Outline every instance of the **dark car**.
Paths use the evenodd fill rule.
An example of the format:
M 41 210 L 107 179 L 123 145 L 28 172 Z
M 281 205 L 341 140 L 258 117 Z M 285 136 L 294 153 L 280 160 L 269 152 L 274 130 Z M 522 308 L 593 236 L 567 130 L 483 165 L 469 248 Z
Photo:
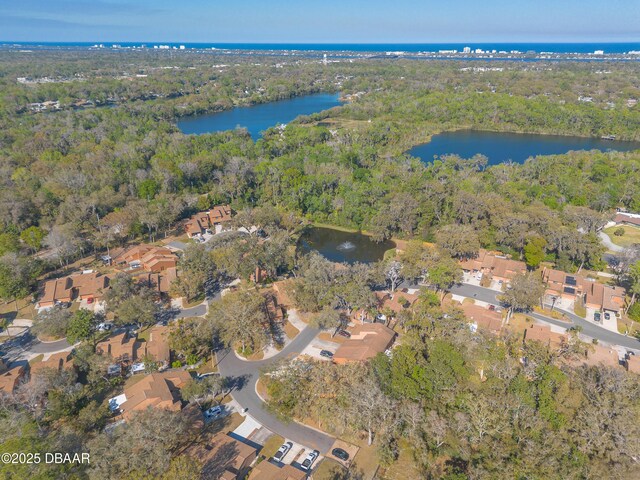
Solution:
M 320 356 L 327 358 L 333 358 L 333 353 L 327 350 L 321 350 L 320 352 Z
M 344 450 L 340 448 L 334 448 L 331 453 L 335 457 L 343 461 L 347 461 L 349 458 L 349 454 Z
M 600 322 L 601 320 L 601 313 L 599 312 L 595 312 L 594 315 L 594 319 L 596 322 Z
M 351 336 L 351 335 L 348 331 L 344 330 L 339 330 L 338 333 L 338 335 L 348 338 L 352 337 Z

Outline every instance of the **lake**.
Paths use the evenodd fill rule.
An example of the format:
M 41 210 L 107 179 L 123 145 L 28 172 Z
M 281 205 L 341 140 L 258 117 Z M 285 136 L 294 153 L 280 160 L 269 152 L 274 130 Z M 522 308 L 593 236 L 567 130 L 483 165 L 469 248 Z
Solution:
M 344 262 L 352 264 L 357 262 L 364 263 L 372 263 L 382 259 L 386 251 L 396 247 L 395 243 L 389 240 L 377 243 L 372 240 L 369 236 L 356 232 L 345 232 L 329 228 L 315 227 L 311 227 L 306 230 L 300 239 L 300 245 L 303 250 L 307 252 L 314 250 L 321 254 L 330 261 L 342 263 Z
M 463 158 L 469 158 L 478 153 L 488 156 L 488 165 L 494 165 L 511 160 L 518 163 L 523 163 L 529 157 L 541 155 L 563 154 L 573 150 L 589 150 L 596 149 L 604 151 L 610 150 L 625 151 L 640 149 L 640 142 L 632 142 L 570 136 L 528 134 L 466 130 L 461 130 L 434 135 L 430 142 L 413 147 L 406 153 L 427 163 L 432 162 L 435 155 L 455 154 Z
M 199 134 L 233 130 L 238 126 L 247 128 L 253 140 L 260 138 L 262 132 L 279 124 L 285 124 L 290 122 L 300 115 L 311 115 L 343 104 L 339 100 L 339 93 L 318 93 L 279 101 L 266 103 L 248 107 L 238 107 L 218 113 L 192 116 L 183 118 L 176 123 L 178 127 L 184 134 Z

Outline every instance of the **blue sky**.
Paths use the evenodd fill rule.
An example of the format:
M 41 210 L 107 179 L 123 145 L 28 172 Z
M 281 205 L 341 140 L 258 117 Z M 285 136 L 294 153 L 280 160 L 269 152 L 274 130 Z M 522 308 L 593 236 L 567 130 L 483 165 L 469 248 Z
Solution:
M 417 0 L 180 0 L 0 0 L 0 40 L 27 41 L 239 42 L 374 43 L 480 42 L 623 42 L 640 40 L 640 0 Z

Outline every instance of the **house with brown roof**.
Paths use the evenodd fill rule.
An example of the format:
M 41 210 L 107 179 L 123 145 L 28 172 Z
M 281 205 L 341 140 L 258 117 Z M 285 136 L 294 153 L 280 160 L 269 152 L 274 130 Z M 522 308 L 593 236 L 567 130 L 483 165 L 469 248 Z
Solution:
M 567 335 L 554 332 L 551 330 L 550 326 L 546 325 L 533 324 L 525 329 L 524 334 L 524 342 L 537 341 L 551 348 L 558 348 L 567 342 Z
M 169 327 L 161 326 L 154 326 L 149 330 L 148 339 L 146 342 L 142 342 L 142 346 L 144 347 L 144 354 L 150 356 L 156 361 L 166 366 L 170 363 L 171 357 L 171 352 L 169 344 L 169 334 L 170 330 Z
M 177 257 L 172 251 L 165 247 L 156 246 L 143 244 L 135 246 L 123 253 L 114 259 L 114 263 L 121 266 L 125 265 L 132 269 L 142 268 L 146 271 L 155 273 L 164 271 L 168 269 L 177 267 Z
M 265 309 L 268 315 L 271 322 L 280 323 L 284 322 L 285 318 L 285 311 L 282 305 L 279 304 L 276 294 L 273 291 L 269 290 L 262 293 L 265 303 Z
M 199 212 L 191 217 L 185 224 L 185 230 L 189 238 L 202 235 L 208 231 L 213 229 L 217 232 L 222 230 L 222 225 L 232 219 L 232 211 L 229 205 L 219 205 L 214 207 L 207 212 Z
M 613 221 L 617 224 L 629 225 L 631 226 L 640 227 L 640 214 L 629 213 L 625 212 L 618 211 Z
M 202 464 L 202 470 L 201 474 L 202 478 L 211 479 L 216 479 L 233 480 L 245 478 L 250 466 L 251 466 L 257 457 L 257 452 L 256 448 L 239 441 L 224 433 L 220 432 L 210 437 L 204 442 L 193 445 L 184 452 Z
M 304 480 L 307 478 L 307 474 L 301 470 L 298 469 L 289 464 L 286 464 L 282 466 L 277 465 L 268 461 L 262 461 L 253 468 L 247 480 Z
M 85 273 L 73 275 L 48 281 L 44 284 L 44 293 L 39 302 L 39 308 L 49 308 L 61 303 L 68 303 L 77 299 L 80 300 L 98 301 L 102 299 L 104 291 L 109 287 L 109 277 L 96 272 Z
M 342 343 L 335 353 L 333 359 L 334 363 L 343 364 L 369 360 L 378 354 L 384 352 L 392 346 L 396 335 L 394 331 L 379 323 L 365 323 L 354 327 L 351 332 L 351 337 Z
M 472 326 L 472 330 L 481 329 L 498 335 L 501 333 L 503 320 L 500 312 L 479 305 L 468 303 L 462 303 L 461 308 L 466 316 L 470 321 Z
M 617 350 L 611 347 L 598 344 L 594 345 L 588 345 L 585 349 L 584 356 L 575 360 L 575 363 L 584 363 L 590 365 L 602 365 L 615 368 L 620 367 L 620 363 L 619 354 Z
M 474 275 L 480 274 L 488 279 L 508 283 L 518 274 L 526 273 L 526 263 L 514 260 L 504 255 L 480 249 L 477 257 L 460 261 L 461 268 L 467 273 Z
M 617 314 L 624 306 L 626 293 L 624 288 L 617 286 L 610 286 L 599 283 L 591 279 L 578 275 L 569 274 L 565 272 L 553 269 L 545 268 L 543 271 L 543 281 L 546 286 L 546 290 L 545 294 L 549 297 L 559 297 L 571 301 L 579 300 L 587 307 L 598 310 L 609 311 Z
M 48 359 L 37 362 L 30 365 L 30 373 L 32 377 L 42 373 L 48 369 L 60 372 L 64 370 L 73 370 L 74 366 L 74 361 L 71 351 L 61 352 L 50 355 Z
M 168 268 L 161 272 L 154 273 L 150 272 L 145 272 L 144 274 L 136 276 L 136 280 L 162 295 L 167 295 L 170 293 L 171 285 L 178 277 L 176 268 Z
M 0 391 L 9 394 L 13 393 L 23 380 L 26 374 L 26 368 L 24 365 L 20 365 L 10 368 L 0 359 Z
M 128 364 L 134 362 L 138 358 L 137 354 L 138 350 L 138 343 L 136 338 L 129 336 L 127 332 L 113 335 L 97 343 L 96 348 L 96 353 L 100 355 L 109 355 L 116 363 L 123 364 Z
M 191 375 L 187 372 L 183 370 L 171 370 L 160 373 L 153 373 L 146 376 L 138 382 L 130 386 L 124 390 L 124 402 L 120 404 L 120 410 L 125 419 L 129 419 L 134 412 L 146 410 L 148 408 L 158 408 L 173 411 L 181 411 L 183 404 L 180 394 L 180 389 L 192 379 Z

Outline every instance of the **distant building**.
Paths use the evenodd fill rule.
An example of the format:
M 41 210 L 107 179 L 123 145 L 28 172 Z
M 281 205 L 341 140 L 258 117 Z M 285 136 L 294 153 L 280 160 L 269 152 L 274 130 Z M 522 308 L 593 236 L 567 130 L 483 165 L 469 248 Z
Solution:
M 10 368 L 0 359 L 0 391 L 9 394 L 13 393 L 24 378 L 26 373 L 26 369 L 24 365 L 20 365 Z
M 471 48 L 467 46 L 463 48 L 463 53 L 467 54 L 470 53 L 471 53 Z
M 481 249 L 475 258 L 464 260 L 460 262 L 461 268 L 466 272 L 473 275 L 479 275 L 482 277 L 486 277 L 491 280 L 501 281 L 508 284 L 515 276 L 526 272 L 526 266 L 525 262 L 513 260 L 503 255 L 494 253 Z
M 625 212 L 618 212 L 614 219 L 615 224 L 629 225 L 637 227 L 640 227 L 640 214 L 629 213 Z
M 135 246 L 115 257 L 113 261 L 116 265 L 125 265 L 133 269 L 142 268 L 146 271 L 151 272 L 161 272 L 171 268 L 177 268 L 177 257 L 172 251 L 167 248 L 144 244 Z
M 202 235 L 208 231 L 214 229 L 217 231 L 222 231 L 222 225 L 232 219 L 232 211 L 229 205 L 217 205 L 207 212 L 200 212 L 191 217 L 185 224 L 185 229 L 189 238 Z
M 334 355 L 333 361 L 338 364 L 344 364 L 352 362 L 366 361 L 374 357 L 379 353 L 384 352 L 392 346 L 396 335 L 394 331 L 379 323 L 366 323 L 368 324 L 357 325 L 351 332 L 351 337 L 341 344 Z
M 109 287 L 109 277 L 98 273 L 93 272 L 89 273 L 69 276 L 53 280 L 47 281 L 44 286 L 44 293 L 39 302 L 39 308 L 49 308 L 61 303 L 69 303 L 77 299 L 90 301 L 102 299 L 104 291 Z
M 580 300 L 587 307 L 595 309 L 617 313 L 622 309 L 624 305 L 626 292 L 624 288 L 617 286 L 608 286 L 582 276 L 569 274 L 565 272 L 553 269 L 545 268 L 543 271 L 543 281 L 546 285 L 546 297 L 559 297 L 571 301 Z

